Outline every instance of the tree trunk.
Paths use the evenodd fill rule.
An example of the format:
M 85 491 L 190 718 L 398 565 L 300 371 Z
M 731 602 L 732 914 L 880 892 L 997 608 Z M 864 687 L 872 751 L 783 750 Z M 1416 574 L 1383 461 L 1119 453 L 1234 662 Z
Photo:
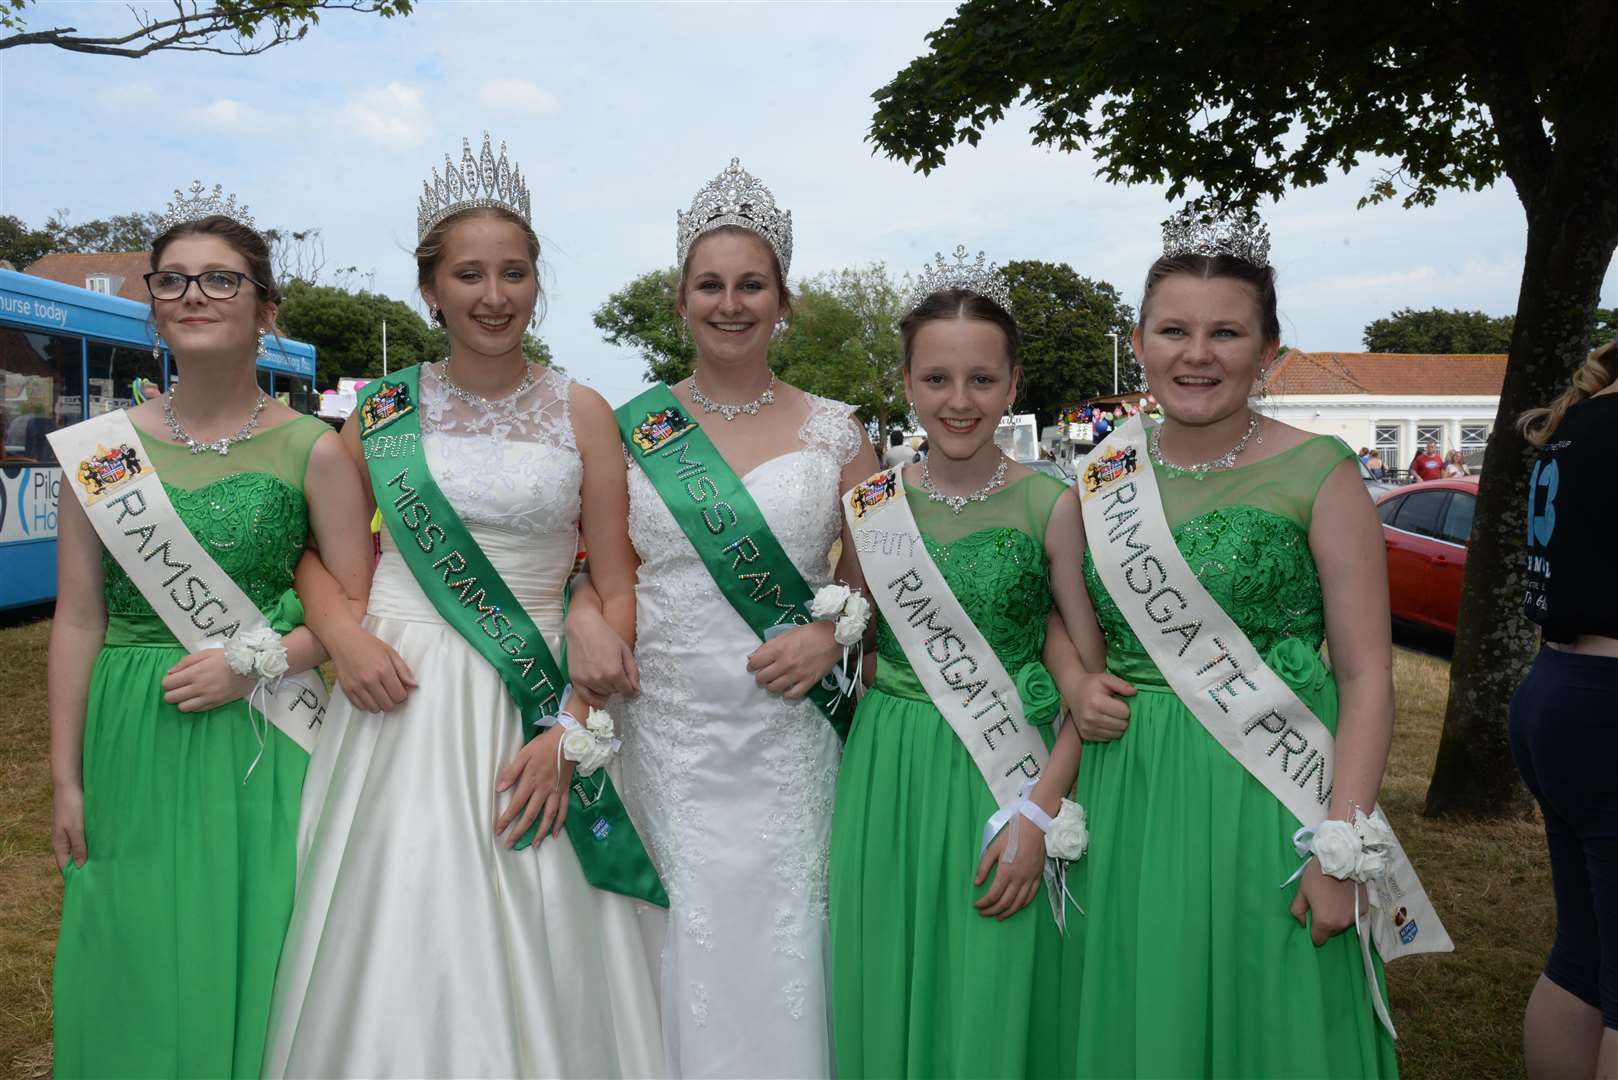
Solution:
M 1529 812 L 1531 800 L 1521 782 L 1508 746 L 1508 706 L 1536 651 L 1538 628 L 1522 611 L 1527 482 L 1534 454 L 1514 425 L 1524 410 L 1546 404 L 1568 386 L 1572 371 L 1582 360 L 1601 285 L 1618 238 L 1618 194 L 1611 173 L 1596 163 L 1615 159 L 1610 138 L 1596 152 L 1559 154 L 1561 170 L 1578 174 L 1551 178 L 1544 197 L 1524 197 L 1528 213 L 1527 250 L 1509 361 L 1493 432 L 1486 453 L 1464 580 L 1445 722 L 1425 809 L 1427 817 L 1451 814 L 1481 817 L 1521 816 Z

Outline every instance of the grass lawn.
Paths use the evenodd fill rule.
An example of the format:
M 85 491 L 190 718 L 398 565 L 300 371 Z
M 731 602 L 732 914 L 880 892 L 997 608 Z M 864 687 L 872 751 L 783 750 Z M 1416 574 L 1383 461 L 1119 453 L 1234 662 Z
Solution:
M 1520 1024 L 1522 1010 L 1550 944 L 1554 913 L 1542 833 L 1537 823 L 1427 822 L 1420 813 L 1439 738 L 1448 674 L 1445 661 L 1401 648 L 1394 657 L 1399 719 L 1382 800 L 1456 944 L 1455 954 L 1406 958 L 1388 970 L 1403 1075 L 1414 1079 L 1521 1077 Z M 60 881 L 47 841 L 51 806 L 47 761 L 45 665 L 49 620 L 14 617 L 0 624 L 0 843 L 0 1075 L 42 1077 L 49 1074 L 50 970 L 59 911 Z

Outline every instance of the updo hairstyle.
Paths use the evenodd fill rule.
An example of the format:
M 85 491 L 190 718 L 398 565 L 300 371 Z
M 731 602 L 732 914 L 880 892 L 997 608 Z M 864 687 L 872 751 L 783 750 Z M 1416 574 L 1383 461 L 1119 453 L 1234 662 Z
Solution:
M 414 252 L 418 270 L 418 288 L 425 288 L 431 285 L 449 233 L 457 224 L 480 217 L 509 222 L 519 227 L 524 235 L 530 260 L 537 282 L 540 271 L 540 242 L 530 224 L 515 213 L 500 207 L 472 207 L 452 214 L 435 224 L 421 239 Z M 542 319 L 544 314 L 545 294 L 541 286 L 536 296 L 536 310 Z M 441 312 L 433 312 L 429 315 L 440 327 L 445 326 L 446 322 Z
M 915 337 L 924 325 L 931 322 L 959 319 L 974 319 L 991 322 L 1003 332 L 1009 368 L 1013 371 L 1019 369 L 1020 332 L 1013 316 L 997 303 L 975 292 L 956 288 L 933 292 L 905 315 L 899 323 L 903 348 L 903 367 L 908 371 L 911 365 Z

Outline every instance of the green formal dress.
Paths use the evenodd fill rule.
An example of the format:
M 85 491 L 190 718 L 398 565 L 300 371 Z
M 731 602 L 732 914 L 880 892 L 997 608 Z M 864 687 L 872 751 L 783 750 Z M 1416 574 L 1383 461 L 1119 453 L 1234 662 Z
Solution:
M 839 773 L 832 825 L 829 891 L 835 1055 L 840 1077 L 985 1077 L 1054 1076 L 1071 1044 L 1058 1009 L 1062 974 L 1060 937 L 1043 887 L 1032 903 L 1004 922 L 981 916 L 973 905 L 990 886 L 974 887 L 982 830 L 998 805 L 966 748 L 923 689 L 886 623 L 879 624 L 877 678 L 857 709 Z M 1056 693 L 1040 660 L 1051 601 L 1044 545 L 1045 524 L 1064 486 L 1052 478 L 1035 473 L 956 514 L 913 487 L 906 494 L 929 552 L 958 600 L 1018 686 L 1029 719 L 1048 726 L 1056 710 Z
M 1065 953 L 1064 1018 L 1077 1042 L 1077 1077 L 1377 1077 L 1397 1074 L 1393 1043 L 1373 1017 L 1358 940 L 1350 929 L 1317 948 L 1289 911 L 1298 885 L 1280 886 L 1301 864 L 1291 841 L 1299 822 L 1212 737 L 1167 686 L 1085 557 L 1086 584 L 1107 643 L 1108 669 L 1135 686 L 1128 731 L 1116 741 L 1085 744 L 1077 792 L 1091 829 L 1090 850 L 1069 876 L 1069 887 L 1089 916 L 1070 920 Z M 1337 689 L 1319 653 L 1324 636 L 1324 599 L 1307 537 L 1315 495 L 1331 469 L 1354 455 L 1340 440 L 1320 436 L 1258 463 L 1201 476 L 1156 469 L 1174 542 L 1204 586 L 1329 730 L 1337 725 Z
M 162 678 L 186 654 L 113 558 L 103 552 L 107 633 L 90 678 L 82 756 L 87 862 L 80 868 L 68 862 L 53 986 L 56 1075 L 63 1077 L 258 1077 L 271 992 L 293 898 L 299 798 L 308 755 L 239 700 L 205 713 L 184 714 L 163 701 Z M 310 416 L 262 431 L 221 458 L 142 435 L 141 443 L 181 518 L 219 565 L 282 632 L 302 617 L 289 588 L 309 527 L 302 484 L 311 448 L 328 427 Z

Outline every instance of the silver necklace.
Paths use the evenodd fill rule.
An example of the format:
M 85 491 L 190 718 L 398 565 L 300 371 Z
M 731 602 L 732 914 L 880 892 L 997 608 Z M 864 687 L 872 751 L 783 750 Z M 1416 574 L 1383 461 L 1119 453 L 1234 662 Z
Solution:
M 490 399 L 473 393 L 463 388 L 453 381 L 449 374 L 447 359 L 442 365 L 438 376 L 450 394 L 469 403 L 482 406 L 487 409 L 518 396 L 533 385 L 533 367 L 525 363 L 523 377 L 514 389 L 496 398 Z
M 1160 447 L 1161 424 L 1152 427 L 1149 444 L 1150 456 L 1156 465 L 1171 470 L 1184 473 L 1202 474 L 1234 467 L 1236 457 L 1244 450 L 1259 428 L 1259 416 L 1255 413 L 1250 416 L 1249 426 L 1243 436 L 1227 453 L 1209 461 L 1188 465 L 1182 465 L 1169 462 L 1163 457 Z
M 719 412 L 725 421 L 732 421 L 740 414 L 757 415 L 762 407 L 775 403 L 774 388 L 776 381 L 775 373 L 771 371 L 767 386 L 759 396 L 751 401 L 740 404 L 725 404 L 713 402 L 702 394 L 693 374 L 690 386 L 691 400 L 706 413 Z
M 193 454 L 211 451 L 226 457 L 232 444 L 248 440 L 256 429 L 262 410 L 269 400 L 266 394 L 259 390 L 253 409 L 248 419 L 236 433 L 211 441 L 199 441 L 188 433 L 179 420 L 173 408 L 173 401 L 176 387 L 171 386 L 163 401 L 164 417 L 169 428 L 177 441 L 187 446 Z
M 921 486 L 927 493 L 929 501 L 944 503 L 953 513 L 960 514 L 969 502 L 985 502 L 992 491 L 1004 481 L 1010 459 L 1002 456 L 993 474 L 987 483 L 969 495 L 946 495 L 937 491 L 930 476 L 929 459 L 923 459 L 921 471 Z

